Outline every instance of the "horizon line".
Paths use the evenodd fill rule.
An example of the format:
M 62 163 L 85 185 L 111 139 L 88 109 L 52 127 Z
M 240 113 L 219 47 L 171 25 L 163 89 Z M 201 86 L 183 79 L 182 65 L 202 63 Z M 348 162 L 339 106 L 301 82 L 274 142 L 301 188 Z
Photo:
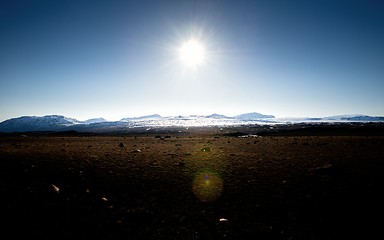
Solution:
M 84 120 L 79 120 L 83 118 L 69 117 L 66 115 L 55 114 L 35 115 L 21 115 L 17 117 L 11 117 L 0 121 L 0 123 L 8 120 L 20 118 L 25 117 L 42 117 L 55 116 L 68 118 L 76 120 L 82 122 L 95 119 L 103 119 L 108 122 L 120 121 L 124 119 L 134 119 L 154 116 L 158 116 L 162 118 L 173 117 L 187 117 L 196 116 L 205 117 L 213 115 L 220 115 L 224 117 L 233 118 L 243 115 L 250 114 L 259 114 L 267 117 L 262 118 L 269 118 L 266 116 L 271 116 L 270 118 L 280 119 L 287 118 L 317 118 L 340 117 L 355 117 L 359 116 L 378 117 L 384 117 L 384 115 L 374 115 L 357 113 L 355 114 L 344 114 L 328 115 L 324 115 L 320 117 L 316 116 L 276 116 L 273 114 L 265 114 L 257 112 L 248 112 L 240 114 L 232 115 L 227 115 L 218 113 L 204 114 L 179 114 L 171 115 L 151 114 L 133 116 L 123 117 L 115 120 L 99 116 L 100 117 L 91 117 Z

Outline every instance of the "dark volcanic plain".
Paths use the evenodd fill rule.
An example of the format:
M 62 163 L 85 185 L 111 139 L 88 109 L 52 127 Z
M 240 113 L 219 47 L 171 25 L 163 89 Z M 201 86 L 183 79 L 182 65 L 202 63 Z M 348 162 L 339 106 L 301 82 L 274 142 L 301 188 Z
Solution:
M 0 188 L 1 234 L 11 239 L 22 237 L 42 239 L 286 239 L 384 239 L 384 124 L 336 124 L 226 127 L 140 129 L 126 133 L 96 134 L 71 132 L 57 133 L 24 133 L 0 135 Z

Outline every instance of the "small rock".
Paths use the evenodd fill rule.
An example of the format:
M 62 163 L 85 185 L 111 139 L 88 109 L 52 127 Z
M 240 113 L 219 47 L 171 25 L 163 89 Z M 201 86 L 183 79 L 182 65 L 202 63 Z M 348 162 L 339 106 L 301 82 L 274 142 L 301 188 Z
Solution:
M 209 147 L 205 147 L 203 148 L 199 151 L 206 152 L 210 152 L 210 148 Z
M 334 174 L 336 173 L 338 169 L 333 165 L 329 163 L 328 163 L 318 167 L 309 169 L 308 172 L 312 173 L 323 174 Z
M 53 184 L 51 184 L 51 186 L 54 192 L 55 191 L 57 193 L 61 192 L 60 191 L 60 189 L 56 186 Z
M 185 166 L 185 162 L 181 161 L 181 162 L 176 163 L 176 165 L 181 167 Z

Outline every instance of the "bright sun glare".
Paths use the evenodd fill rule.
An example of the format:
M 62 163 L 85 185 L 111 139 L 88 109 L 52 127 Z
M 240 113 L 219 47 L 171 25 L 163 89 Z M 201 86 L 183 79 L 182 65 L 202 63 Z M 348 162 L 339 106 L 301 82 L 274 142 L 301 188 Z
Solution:
M 200 65 L 204 62 L 205 58 L 205 50 L 202 44 L 198 41 L 194 39 L 191 39 L 183 44 L 180 48 L 179 51 L 181 61 L 188 66 L 194 67 Z

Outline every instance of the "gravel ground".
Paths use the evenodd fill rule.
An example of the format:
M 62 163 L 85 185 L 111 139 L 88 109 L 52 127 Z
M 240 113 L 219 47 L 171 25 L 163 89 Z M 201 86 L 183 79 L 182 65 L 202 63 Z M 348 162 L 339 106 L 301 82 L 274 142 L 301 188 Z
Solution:
M 320 131 L 311 129 L 296 131 L 283 131 L 281 126 L 278 131 L 270 129 L 245 128 L 227 129 L 211 128 L 203 129 L 147 131 L 134 133 L 107 135 L 69 133 L 53 134 L 9 134 L 0 136 L 0 150 L 1 232 L 9 238 L 34 237 L 41 239 L 290 239 L 384 239 L 384 137 L 374 131 L 339 131 L 335 128 Z

